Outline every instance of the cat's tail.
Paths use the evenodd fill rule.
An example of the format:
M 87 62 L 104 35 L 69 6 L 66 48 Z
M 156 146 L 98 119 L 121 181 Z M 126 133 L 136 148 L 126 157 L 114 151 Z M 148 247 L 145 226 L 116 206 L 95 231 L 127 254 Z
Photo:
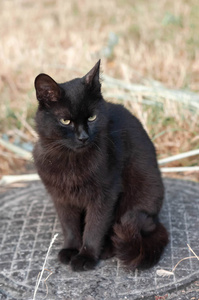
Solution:
M 168 242 L 168 234 L 165 228 L 158 220 L 151 217 L 144 213 L 134 214 L 130 213 L 126 213 L 122 218 L 120 222 L 114 225 L 114 234 L 112 237 L 116 257 L 120 259 L 127 266 L 132 269 L 139 268 L 147 268 L 152 266 L 156 264 L 160 258 L 163 251 Z

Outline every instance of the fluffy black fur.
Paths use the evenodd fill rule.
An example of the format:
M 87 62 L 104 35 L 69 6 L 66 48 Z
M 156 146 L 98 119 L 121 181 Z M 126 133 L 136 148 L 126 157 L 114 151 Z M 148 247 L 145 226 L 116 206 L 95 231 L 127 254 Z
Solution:
M 60 262 L 70 263 L 74 271 L 93 269 L 100 258 L 106 258 L 115 255 L 131 268 L 152 266 L 158 261 L 168 241 L 167 231 L 157 218 L 162 205 L 164 191 L 161 177 L 157 163 L 155 150 L 153 145 L 138 119 L 122 106 L 106 102 L 102 97 L 99 76 L 100 60 L 84 77 L 75 79 L 59 85 L 50 76 L 43 74 L 38 75 L 35 80 L 36 95 L 39 103 L 36 118 L 36 123 L 39 139 L 35 147 L 33 155 L 38 172 L 46 188 L 51 195 L 62 226 L 64 238 L 64 247 L 59 253 Z

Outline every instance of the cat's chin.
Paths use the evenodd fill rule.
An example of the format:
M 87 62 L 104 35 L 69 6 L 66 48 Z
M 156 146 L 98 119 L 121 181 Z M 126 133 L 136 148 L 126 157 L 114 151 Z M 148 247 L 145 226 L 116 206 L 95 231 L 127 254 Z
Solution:
M 78 145 L 71 147 L 71 150 L 75 152 L 80 152 L 85 151 L 89 149 L 91 145 L 91 143 L 87 143 L 87 144 Z

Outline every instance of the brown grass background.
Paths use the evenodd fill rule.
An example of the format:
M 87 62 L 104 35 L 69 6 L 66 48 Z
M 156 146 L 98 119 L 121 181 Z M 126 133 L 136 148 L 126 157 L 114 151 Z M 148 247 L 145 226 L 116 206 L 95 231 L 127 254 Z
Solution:
M 18 135 L 23 141 L 35 143 L 36 137 L 34 131 L 34 115 L 36 108 L 35 92 L 33 86 L 34 78 L 41 72 L 45 72 L 59 82 L 63 82 L 84 75 L 101 57 L 103 73 L 128 82 L 148 85 L 157 81 L 170 89 L 184 89 L 199 92 L 199 2 L 195 0 L 152 0 L 148 1 L 140 0 L 112 0 L 108 1 L 102 0 L 93 1 L 89 0 L 74 1 L 70 0 L 46 0 L 40 1 L 22 0 L 10 1 L 0 1 L 0 137 L 5 134 L 13 143 Z M 141 119 L 150 136 L 154 141 L 159 158 L 199 148 L 199 124 L 198 113 L 189 110 L 169 101 L 165 103 L 163 110 L 151 106 L 147 107 L 130 101 L 125 101 L 124 104 Z M 5 148 L 0 147 L 0 175 L 27 172 L 27 164 Z M 168 165 L 177 166 L 186 165 L 193 166 L 198 164 L 198 157 L 191 157 Z M 111 50 L 110 44 L 111 36 L 119 41 Z M 198 173 L 186 174 L 191 179 L 199 180 Z

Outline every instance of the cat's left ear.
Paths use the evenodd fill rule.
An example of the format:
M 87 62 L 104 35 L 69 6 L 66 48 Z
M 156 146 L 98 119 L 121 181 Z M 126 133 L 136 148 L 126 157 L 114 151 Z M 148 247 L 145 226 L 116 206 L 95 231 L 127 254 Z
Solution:
M 92 86 L 99 87 L 99 90 L 101 86 L 99 78 L 100 68 L 100 61 L 102 60 L 99 60 L 95 65 L 83 78 L 86 84 L 86 85 L 91 87 Z
M 42 73 L 37 76 L 35 80 L 35 86 L 37 99 L 41 102 L 45 104 L 50 104 L 51 102 L 55 102 L 59 100 L 61 94 L 61 90 L 59 86 L 51 77 L 46 74 L 44 74 Z

